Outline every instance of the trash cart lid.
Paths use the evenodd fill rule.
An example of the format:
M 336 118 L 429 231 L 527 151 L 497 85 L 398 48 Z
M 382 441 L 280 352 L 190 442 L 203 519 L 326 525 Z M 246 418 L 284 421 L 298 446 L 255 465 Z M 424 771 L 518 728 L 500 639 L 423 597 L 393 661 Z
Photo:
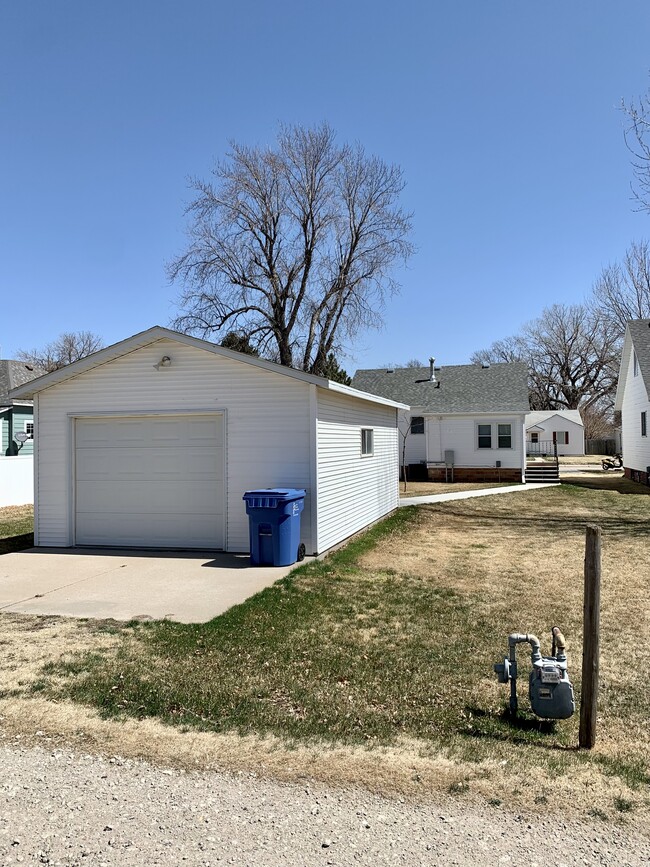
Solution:
M 306 491 L 303 489 L 287 488 L 268 488 L 266 489 L 259 489 L 246 491 L 243 496 L 244 500 L 264 498 L 272 498 L 281 501 L 289 501 L 306 497 Z

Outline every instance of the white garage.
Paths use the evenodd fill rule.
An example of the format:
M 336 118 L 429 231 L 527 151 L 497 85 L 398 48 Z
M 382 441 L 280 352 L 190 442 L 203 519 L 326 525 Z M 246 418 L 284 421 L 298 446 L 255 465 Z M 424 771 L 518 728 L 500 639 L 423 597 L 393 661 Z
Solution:
M 75 425 L 75 520 L 77 545 L 109 545 L 155 547 L 170 546 L 205 549 L 222 549 L 224 545 L 224 439 L 222 414 L 207 415 L 178 415 L 77 418 Z
M 55 547 L 84 546 L 174 548 L 245 552 L 249 550 L 248 521 L 242 496 L 246 490 L 274 487 L 303 488 L 306 493 L 300 536 L 308 554 L 320 553 L 395 509 L 398 504 L 398 414 L 401 404 L 157 326 L 14 390 L 11 395 L 34 400 L 35 545 Z

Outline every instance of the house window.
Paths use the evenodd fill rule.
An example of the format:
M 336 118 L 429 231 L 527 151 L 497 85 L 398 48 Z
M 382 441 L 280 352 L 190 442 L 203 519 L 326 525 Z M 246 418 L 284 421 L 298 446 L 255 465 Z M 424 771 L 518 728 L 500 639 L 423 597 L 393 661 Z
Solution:
M 361 456 L 368 456 L 373 455 L 374 451 L 373 436 L 373 429 L 361 429 Z
M 535 444 L 539 442 L 539 433 L 537 432 L 531 432 L 530 437 L 531 435 L 531 443 L 535 443 Z
M 497 424 L 498 432 L 498 449 L 512 449 L 512 426 L 509 424 Z
M 641 413 L 641 436 L 646 438 L 647 434 L 647 416 L 645 411 Z
M 28 439 L 33 440 L 34 436 L 34 421 L 24 421 L 24 432 L 28 435 Z
M 492 449 L 492 426 L 489 424 L 477 424 L 478 442 L 478 449 Z
M 633 352 L 633 375 L 637 377 L 639 370 L 638 359 L 636 353 L 637 352 Z
M 419 417 L 415 416 L 411 418 L 410 432 L 413 434 L 424 434 L 424 417 Z
M 566 431 L 553 431 L 553 442 L 559 445 L 569 445 L 569 433 Z

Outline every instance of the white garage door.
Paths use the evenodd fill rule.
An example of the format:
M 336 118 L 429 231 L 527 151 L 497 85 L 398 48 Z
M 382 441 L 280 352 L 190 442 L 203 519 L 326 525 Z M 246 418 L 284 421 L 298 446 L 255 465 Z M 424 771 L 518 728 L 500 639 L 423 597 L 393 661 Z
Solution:
M 80 545 L 202 548 L 224 548 L 224 426 L 222 414 L 77 419 L 75 443 L 76 457 L 76 543 Z

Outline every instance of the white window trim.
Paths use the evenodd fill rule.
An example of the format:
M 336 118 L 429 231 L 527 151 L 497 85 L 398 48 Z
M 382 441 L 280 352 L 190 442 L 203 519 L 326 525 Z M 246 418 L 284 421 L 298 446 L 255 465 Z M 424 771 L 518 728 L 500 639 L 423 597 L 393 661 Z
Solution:
M 477 421 L 475 424 L 475 447 L 478 452 L 483 452 L 492 450 L 494 447 L 494 436 L 493 423 L 486 421 Z M 490 427 L 490 447 L 479 447 L 479 427 Z M 485 436 L 482 433 L 481 436 Z
M 29 420 L 24 420 L 23 425 L 23 431 L 29 435 L 29 441 L 32 441 L 34 439 L 34 435 L 35 427 L 33 419 Z M 31 435 L 29 434 L 28 425 L 31 425 L 32 429 Z
M 514 420 L 510 419 L 506 421 L 502 420 L 475 420 L 475 451 L 481 453 L 491 451 L 496 451 L 503 452 L 516 450 L 515 441 L 515 430 L 516 426 Z M 510 437 L 511 443 L 510 447 L 499 447 L 498 442 L 499 435 L 498 430 L 499 425 L 510 425 Z M 491 430 L 491 445 L 489 448 L 485 447 L 479 447 L 479 426 L 490 426 Z
M 364 458 L 374 457 L 374 428 L 361 428 L 360 456 Z M 370 451 L 364 451 L 364 435 L 367 431 L 370 435 Z

